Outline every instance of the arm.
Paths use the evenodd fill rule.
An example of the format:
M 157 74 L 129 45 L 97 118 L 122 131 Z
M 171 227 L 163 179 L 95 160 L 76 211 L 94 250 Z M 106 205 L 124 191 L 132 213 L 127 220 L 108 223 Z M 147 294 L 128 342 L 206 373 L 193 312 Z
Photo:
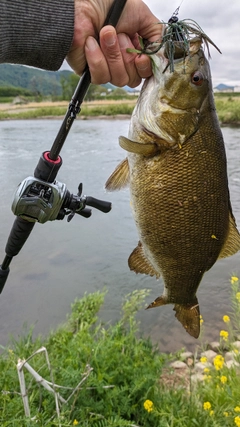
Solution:
M 61 65 L 70 48 L 73 39 L 74 23 L 74 0 L 0 0 L 0 63 L 5 62 L 23 64 L 45 69 L 50 70 L 57 70 Z
M 162 31 L 162 26 L 142 0 L 128 0 L 116 29 L 110 26 L 102 27 L 113 0 L 0 0 L 0 62 L 8 62 L 29 65 L 50 70 L 57 70 L 61 65 L 66 55 L 69 64 L 77 74 L 82 74 L 87 60 L 91 75 L 92 83 L 98 84 L 110 82 L 118 86 L 128 85 L 134 87 L 140 83 L 142 78 L 149 77 L 152 73 L 150 59 L 145 55 L 139 55 L 127 53 L 127 48 L 139 48 L 138 35 L 151 40 L 161 39 Z M 95 41 L 100 31 L 99 44 Z

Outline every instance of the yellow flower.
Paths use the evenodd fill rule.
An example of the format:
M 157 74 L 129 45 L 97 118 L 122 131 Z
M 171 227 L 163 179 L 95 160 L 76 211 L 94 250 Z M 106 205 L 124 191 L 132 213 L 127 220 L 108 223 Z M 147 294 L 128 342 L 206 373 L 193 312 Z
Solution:
M 203 405 L 203 409 L 206 410 L 206 411 L 211 409 L 211 403 L 207 401 L 208 402 L 204 402 Z
M 240 412 L 240 407 L 238 406 L 237 405 L 234 409 L 235 412 Z
M 223 317 L 223 321 L 226 323 L 229 323 L 230 321 L 230 319 L 228 315 L 224 315 Z
M 223 411 L 223 415 L 226 417 L 230 416 L 229 415 L 229 413 L 225 411 L 224 413 Z
M 217 355 L 213 360 L 214 365 L 216 370 L 220 370 L 223 366 L 224 362 L 224 360 L 223 356 L 219 355 Z
M 224 376 L 221 376 L 220 380 L 222 384 L 225 384 L 227 381 L 227 377 L 223 375 Z
M 204 373 L 209 373 L 210 371 L 210 369 L 208 368 L 204 368 L 203 372 L 204 370 Z
M 238 416 L 234 418 L 234 421 L 237 426 L 238 427 L 240 427 L 240 417 Z
M 229 331 L 221 330 L 220 333 L 220 337 L 224 338 L 222 339 L 226 341 L 227 341 L 229 333 L 227 332 Z
M 207 357 L 203 356 L 205 357 L 201 357 L 200 360 L 201 363 L 206 363 L 207 361 Z
M 232 276 L 231 279 L 231 284 L 233 284 L 239 280 L 238 277 L 234 276 Z
M 153 409 L 153 402 L 150 400 L 146 400 L 143 405 L 145 409 L 147 412 L 151 412 Z
M 79 424 L 79 422 L 75 419 L 74 418 L 73 425 L 74 426 L 75 426 Z
M 212 409 L 209 414 L 211 416 L 215 415 L 214 414 L 214 411 Z
M 200 315 L 200 324 L 201 326 L 204 322 L 202 315 Z
M 239 303 L 240 301 L 240 292 L 237 292 L 236 294 L 236 298 Z

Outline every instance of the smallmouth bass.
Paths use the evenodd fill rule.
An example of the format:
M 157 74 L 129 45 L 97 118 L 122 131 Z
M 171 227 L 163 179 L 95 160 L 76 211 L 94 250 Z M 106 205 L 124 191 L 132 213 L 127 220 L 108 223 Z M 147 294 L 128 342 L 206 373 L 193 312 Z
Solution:
M 168 60 L 165 55 L 164 46 L 154 57 L 154 75 L 145 81 L 131 119 L 128 138 L 120 136 L 120 146 L 128 152 L 127 158 L 120 163 L 106 183 L 106 189 L 111 191 L 118 190 L 129 184 L 133 214 L 139 235 L 139 243 L 130 256 L 128 261 L 130 269 L 135 272 L 164 278 L 164 292 L 148 308 L 169 304 L 174 304 L 175 315 L 190 335 L 197 338 L 200 332 L 200 311 L 196 293 L 204 273 L 210 269 L 217 260 L 235 254 L 240 248 L 240 237 L 233 215 L 229 196 L 225 147 L 215 108 L 212 90 L 210 67 L 203 50 L 201 36 L 190 40 L 188 55 L 175 59 L 173 71 L 168 68 Z

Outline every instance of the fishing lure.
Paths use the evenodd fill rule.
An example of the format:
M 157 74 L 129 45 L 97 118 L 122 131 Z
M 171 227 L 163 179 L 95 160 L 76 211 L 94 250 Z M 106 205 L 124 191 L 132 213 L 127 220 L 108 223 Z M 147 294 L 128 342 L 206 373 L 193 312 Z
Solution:
M 162 23 L 166 25 L 161 41 L 150 42 L 148 39 L 139 39 L 141 50 L 132 49 L 128 49 L 129 52 L 136 52 L 140 54 L 155 55 L 163 46 L 165 55 L 169 61 L 167 66 L 163 72 L 165 72 L 168 67 L 170 67 L 170 72 L 174 72 L 174 60 L 178 58 L 185 58 L 190 53 L 190 41 L 199 36 L 203 41 L 207 49 L 209 58 L 211 57 L 210 54 L 209 44 L 213 45 L 221 54 L 220 50 L 195 21 L 190 19 L 178 20 L 179 6 L 168 21 L 168 23 Z

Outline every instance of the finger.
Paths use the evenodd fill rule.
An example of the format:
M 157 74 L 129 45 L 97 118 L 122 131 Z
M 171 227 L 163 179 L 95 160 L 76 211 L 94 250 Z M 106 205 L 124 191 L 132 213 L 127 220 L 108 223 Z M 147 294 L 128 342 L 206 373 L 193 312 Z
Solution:
M 128 86 L 133 87 L 134 87 L 138 86 L 141 82 L 141 78 L 138 73 L 138 71 L 135 64 L 135 60 L 137 56 L 137 54 L 128 52 L 127 49 L 132 48 L 130 49 L 134 48 L 134 46 L 131 41 L 129 37 L 126 34 L 122 33 L 123 34 L 118 34 L 118 40 L 121 51 L 122 57 L 124 64 L 125 69 L 128 75 Z
M 111 77 L 110 82 L 120 87 L 128 84 L 129 78 L 124 62 L 116 31 L 112 26 L 104 26 L 100 32 L 100 43 L 102 51 L 106 59 Z
M 146 55 L 140 55 L 136 57 L 135 61 L 135 65 L 138 73 L 141 78 L 147 78 L 151 76 L 152 74 L 152 66 L 151 59 Z
M 124 61 L 125 67 L 128 73 L 129 77 L 129 81 L 128 85 L 131 87 L 135 87 L 140 84 L 142 78 L 146 78 L 152 76 L 152 66 L 151 59 L 146 55 L 141 55 L 133 53 L 128 53 L 127 50 L 128 48 L 133 49 L 135 48 L 139 50 L 141 47 L 139 43 L 139 38 L 137 34 L 130 39 L 126 34 L 119 34 L 118 36 L 119 44 L 121 48 L 122 56 Z
M 103 84 L 109 82 L 111 78 L 107 62 L 102 52 L 100 47 L 95 38 L 89 36 L 86 41 L 85 48 L 85 54 L 91 76 L 91 82 L 94 84 Z

